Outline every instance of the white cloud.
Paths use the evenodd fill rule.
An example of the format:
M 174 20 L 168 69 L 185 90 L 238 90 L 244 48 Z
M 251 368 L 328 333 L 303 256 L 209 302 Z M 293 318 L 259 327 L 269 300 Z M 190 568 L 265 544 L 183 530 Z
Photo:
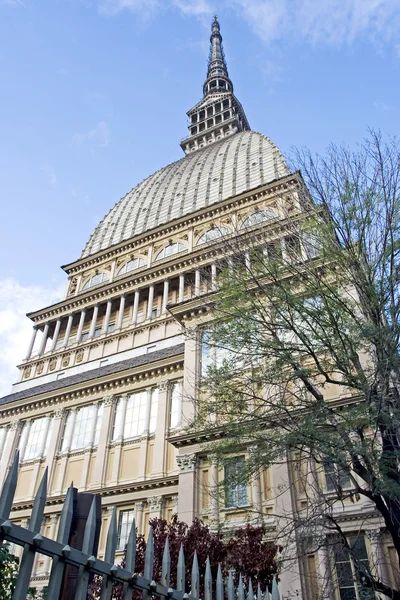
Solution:
M 168 8 L 178 9 L 181 13 L 203 19 L 214 11 L 218 13 L 228 10 L 235 10 L 241 18 L 245 20 L 260 38 L 268 43 L 284 39 L 291 41 L 301 40 L 313 44 L 343 45 L 352 43 L 357 39 L 367 39 L 375 43 L 392 42 L 400 47 L 399 41 L 400 17 L 400 0 L 218 0 L 135 0 L 98 0 L 100 11 L 106 14 L 114 14 L 125 9 L 147 16 L 155 14 L 157 10 Z
M 74 140 L 79 146 L 87 142 L 90 142 L 92 146 L 96 146 L 102 148 L 108 146 L 109 142 L 109 129 L 108 124 L 104 121 L 99 121 L 94 128 L 84 132 L 79 132 L 74 135 Z
M 231 0 L 231 5 L 244 17 L 260 38 L 267 42 L 273 41 L 285 38 L 294 40 L 304 38 L 314 44 L 319 43 L 337 45 L 350 44 L 358 38 L 368 38 L 376 42 L 389 41 L 395 38 L 400 22 L 400 3 L 396 0 L 252 0 Z
M 201 16 L 208 15 L 212 14 L 213 10 L 212 5 L 206 0 L 173 0 L 173 5 L 179 9 L 183 13 L 187 15 Z
M 112 15 L 126 9 L 139 12 L 141 16 L 147 18 L 152 15 L 154 11 L 158 8 L 160 4 L 158 0 L 100 0 L 99 5 L 99 12 L 106 15 Z
M 3 350 L 0 356 L 0 397 L 10 393 L 12 383 L 17 381 L 18 375 L 17 364 L 21 363 L 27 350 L 32 331 L 32 323 L 26 316 L 27 312 L 46 306 L 57 301 L 63 296 L 65 289 L 65 283 L 61 286 L 57 283 L 53 288 L 46 288 L 39 286 L 24 286 L 11 277 L 0 282 L 0 346 Z

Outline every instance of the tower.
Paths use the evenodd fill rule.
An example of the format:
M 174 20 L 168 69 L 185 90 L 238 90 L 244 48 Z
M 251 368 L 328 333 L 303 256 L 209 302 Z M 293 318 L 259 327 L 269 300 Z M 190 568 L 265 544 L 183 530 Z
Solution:
M 229 76 L 226 62 L 222 46 L 222 37 L 220 31 L 220 26 L 216 15 L 212 23 L 212 29 L 210 39 L 210 50 L 208 64 L 207 77 L 203 86 L 203 99 L 188 111 L 189 122 L 188 129 L 190 135 L 182 140 L 181 145 L 186 155 L 234 133 L 251 130 L 242 106 L 233 93 L 233 85 Z

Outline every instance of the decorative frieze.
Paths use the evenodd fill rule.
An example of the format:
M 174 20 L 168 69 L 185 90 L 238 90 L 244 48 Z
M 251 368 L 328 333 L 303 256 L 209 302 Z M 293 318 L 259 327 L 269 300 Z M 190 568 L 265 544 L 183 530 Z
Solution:
M 197 456 L 194 452 L 193 454 L 187 454 L 179 456 L 178 455 L 176 459 L 180 471 L 184 473 L 189 472 L 193 472 L 195 469 L 197 465 Z

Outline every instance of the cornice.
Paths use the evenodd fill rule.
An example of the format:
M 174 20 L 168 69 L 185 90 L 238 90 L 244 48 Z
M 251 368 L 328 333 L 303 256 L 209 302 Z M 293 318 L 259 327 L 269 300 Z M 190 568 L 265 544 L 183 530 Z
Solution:
M 129 251 L 136 250 L 140 247 L 147 245 L 163 237 L 184 229 L 202 220 L 217 214 L 222 211 L 226 212 L 231 210 L 235 207 L 276 194 L 277 191 L 285 189 L 291 184 L 298 185 L 301 181 L 301 174 L 297 171 L 290 174 L 241 194 L 231 197 L 194 212 L 190 215 L 176 219 L 153 229 L 116 244 L 87 257 L 82 258 L 60 267 L 70 275 L 80 273 L 85 270 L 108 260 L 113 259 Z
M 122 278 L 84 293 L 69 297 L 62 301 L 26 315 L 36 324 L 41 325 L 52 319 L 68 315 L 83 309 L 89 309 L 100 302 L 104 302 L 124 293 L 132 293 L 148 284 L 162 283 L 165 278 L 177 275 L 189 268 L 197 268 L 206 264 L 208 260 L 223 255 L 221 248 L 221 240 L 216 240 L 213 244 L 197 247 L 190 252 L 181 253 L 139 272 L 135 277 L 131 272 Z M 285 219 L 277 219 L 249 232 L 243 232 L 240 237 L 254 236 L 258 239 L 263 239 L 267 234 L 270 239 L 281 236 L 293 223 L 293 218 L 298 220 L 304 217 L 304 213 L 298 213 Z
M 156 479 L 125 483 L 121 483 L 115 486 L 98 488 L 90 488 L 90 493 L 98 495 L 102 497 L 116 496 L 120 494 L 130 493 L 145 490 L 165 488 L 178 485 L 178 474 Z M 33 504 L 33 500 L 25 500 L 27 501 L 15 502 L 11 510 L 15 512 L 22 510 L 32 509 Z M 47 497 L 46 506 L 53 506 L 59 504 L 63 504 L 65 500 L 65 494 L 61 495 Z
M 39 410 L 55 410 L 60 407 L 60 403 L 79 401 L 86 402 L 88 398 L 99 396 L 99 394 L 123 394 L 127 386 L 157 377 L 165 378 L 170 374 L 182 370 L 184 358 L 183 353 L 169 357 L 148 364 L 135 367 L 117 373 L 107 374 L 97 379 L 77 383 L 67 387 L 42 393 L 32 397 L 15 401 L 0 408 L 0 419 L 9 419 Z

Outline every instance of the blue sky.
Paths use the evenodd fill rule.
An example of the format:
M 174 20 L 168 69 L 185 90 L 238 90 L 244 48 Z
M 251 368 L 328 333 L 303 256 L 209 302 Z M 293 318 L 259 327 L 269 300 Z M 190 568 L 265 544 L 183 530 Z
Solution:
M 1 73 L 0 116 L 0 185 L 2 200 L 0 283 L 0 341 L 8 350 L 0 365 L 0 391 L 6 391 L 16 375 L 12 367 L 24 354 L 30 327 L 23 314 L 62 297 L 66 279 L 59 266 L 76 260 L 94 227 L 114 203 L 144 177 L 183 155 L 178 143 L 186 134 L 186 111 L 199 100 L 206 71 L 211 17 L 216 12 L 219 16 L 229 72 L 252 128 L 271 137 L 285 155 L 294 146 L 306 146 L 319 153 L 331 142 L 345 142 L 354 147 L 365 135 L 368 126 L 389 134 L 399 134 L 400 0 L 153 0 L 0 0 L 0 69 Z

